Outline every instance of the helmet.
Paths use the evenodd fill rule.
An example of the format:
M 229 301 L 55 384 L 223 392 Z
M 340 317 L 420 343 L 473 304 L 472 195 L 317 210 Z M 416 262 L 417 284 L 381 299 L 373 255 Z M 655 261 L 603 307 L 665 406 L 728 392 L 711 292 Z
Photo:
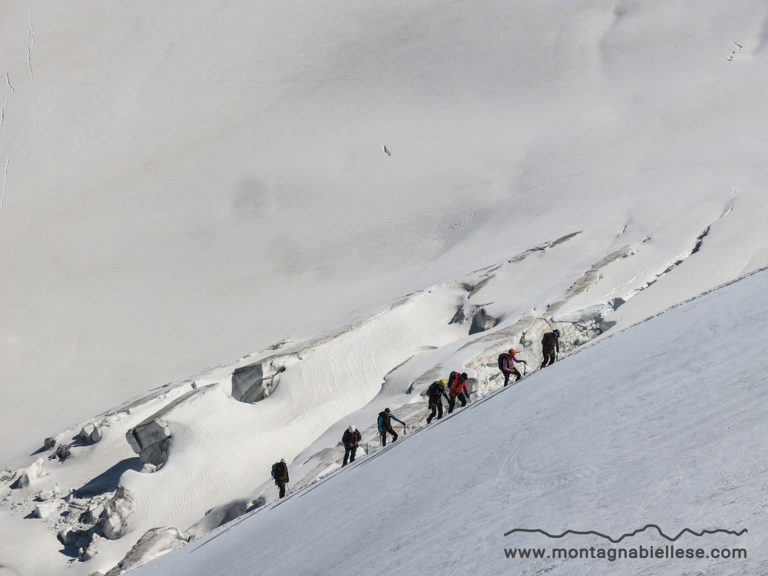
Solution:
M 387 406 L 384 411 L 387 413 L 391 412 L 390 411 L 390 410 Z
M 443 385 L 444 387 L 447 384 L 445 380 L 443 379 L 442 378 L 439 382 L 439 384 Z
M 354 433 L 355 431 L 356 430 L 354 425 L 350 425 L 349 428 L 349 432 Z
M 515 354 L 516 353 L 514 348 L 510 348 L 507 353 L 514 356 Z
M 286 463 L 286 461 L 283 457 L 281 460 L 281 463 Z
M 467 379 L 468 378 L 468 374 L 465 372 L 464 371 L 461 375 L 461 376 L 463 379 Z
M 557 329 L 556 328 L 553 332 L 554 336 L 559 338 L 560 336 L 560 331 Z

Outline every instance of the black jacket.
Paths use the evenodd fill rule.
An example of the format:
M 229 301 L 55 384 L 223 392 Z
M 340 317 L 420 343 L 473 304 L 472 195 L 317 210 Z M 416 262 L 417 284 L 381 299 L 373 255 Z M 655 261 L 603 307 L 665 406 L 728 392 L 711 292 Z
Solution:
M 437 401 L 441 399 L 441 397 L 445 395 L 445 386 L 438 381 L 433 382 L 427 390 L 427 395 L 430 401 Z
M 273 477 L 276 481 L 289 482 L 288 468 L 286 463 L 282 462 L 278 462 L 273 464 L 271 472 Z
M 355 430 L 354 432 L 350 432 L 348 428 L 343 432 L 342 441 L 345 447 L 350 447 L 355 445 L 361 441 L 361 434 L 359 430 Z

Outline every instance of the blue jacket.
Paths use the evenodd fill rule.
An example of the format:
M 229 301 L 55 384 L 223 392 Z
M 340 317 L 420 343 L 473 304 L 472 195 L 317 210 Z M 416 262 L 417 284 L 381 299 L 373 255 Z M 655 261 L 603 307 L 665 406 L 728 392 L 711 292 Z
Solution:
M 378 428 L 379 432 L 389 429 L 391 425 L 390 419 L 394 419 L 404 425 L 406 424 L 391 413 L 380 412 L 378 418 Z

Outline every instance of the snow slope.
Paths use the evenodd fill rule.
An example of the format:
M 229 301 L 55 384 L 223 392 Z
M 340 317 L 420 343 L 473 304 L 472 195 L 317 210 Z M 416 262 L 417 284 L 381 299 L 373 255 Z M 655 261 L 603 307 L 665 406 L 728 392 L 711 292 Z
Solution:
M 765 490 L 768 479 L 768 398 L 764 382 L 767 363 L 760 335 L 768 329 L 768 273 L 762 272 L 704 296 L 603 341 L 435 423 L 274 504 L 270 505 L 137 570 L 134 574 L 197 574 L 210 576 L 258 572 L 262 574 L 383 574 L 395 571 L 410 574 L 669 574 L 762 574 L 768 572 L 768 549 L 762 535 L 767 528 Z M 747 559 L 626 559 L 613 562 L 603 559 L 507 559 L 504 548 L 660 548 L 671 543 L 651 528 L 614 545 L 597 535 L 570 534 L 557 541 L 538 533 L 511 532 L 517 528 L 538 529 L 557 536 L 569 530 L 599 532 L 616 539 L 654 523 L 673 540 L 681 531 L 724 530 L 743 533 L 684 534 L 674 543 L 678 548 L 747 549 Z
M 182 3 L 0 2 L 0 314 L 0 435 L 0 566 L 19 574 L 89 573 L 114 567 L 147 532 L 165 525 L 199 537 L 226 519 L 274 498 L 268 464 L 285 456 L 297 489 L 338 467 L 340 432 L 353 421 L 373 448 L 375 415 L 387 404 L 414 425 L 424 413 L 422 390 L 457 367 L 469 372 L 475 398 L 500 386 L 495 356 L 512 345 L 535 367 L 542 331 L 560 327 L 565 354 L 768 264 L 765 119 L 766 3 L 756 0 L 730 5 L 714 2 L 466 2 L 399 1 L 369 5 L 345 1 Z M 184 535 L 153 532 L 153 546 L 173 548 Z M 102 438 L 92 446 L 74 438 L 87 426 L 97 426 Z M 598 410 L 594 420 L 564 418 L 563 426 L 602 426 Z M 156 443 L 139 456 L 127 439 Z M 31 485 L 14 488 L 26 469 Z M 68 445 L 69 458 L 48 459 Z
M 2 462 L 34 449 L 42 438 L 166 382 L 177 382 L 290 337 L 299 340 L 368 318 L 406 294 L 458 278 L 575 231 L 582 231 L 582 262 L 551 262 L 558 279 L 584 274 L 604 258 L 628 246 L 636 255 L 595 274 L 602 282 L 577 304 L 588 307 L 632 295 L 692 250 L 706 231 L 703 248 L 685 270 L 623 309 L 616 320 L 625 326 L 690 296 L 768 263 L 768 249 L 759 225 L 765 218 L 766 3 L 587 1 L 524 2 L 408 0 L 366 5 L 355 2 L 165 2 L 162 6 L 124 1 L 95 6 L 89 2 L 3 2 L 0 26 L 0 314 Z M 552 276 L 526 283 L 539 297 L 514 304 L 525 309 L 548 303 L 542 293 Z

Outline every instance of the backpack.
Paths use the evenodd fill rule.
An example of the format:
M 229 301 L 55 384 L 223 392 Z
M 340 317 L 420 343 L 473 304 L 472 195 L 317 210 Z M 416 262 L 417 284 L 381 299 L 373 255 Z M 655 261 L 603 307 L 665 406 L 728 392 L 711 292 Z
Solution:
M 440 398 L 440 396 L 444 393 L 445 389 L 441 385 L 439 381 L 434 381 L 430 386 L 427 391 L 427 395 L 430 401 L 434 399 Z
M 505 366 L 506 362 L 506 360 L 511 357 L 508 353 L 504 352 L 505 353 L 501 353 L 498 357 L 498 369 L 503 370 Z
M 273 463 L 271 472 L 273 479 L 278 480 L 283 479 L 287 474 L 287 465 L 281 462 L 278 462 L 274 464 Z
M 458 379 L 459 374 L 455 371 L 452 371 L 449 376 L 449 378 L 447 384 L 447 388 L 450 390 Z

